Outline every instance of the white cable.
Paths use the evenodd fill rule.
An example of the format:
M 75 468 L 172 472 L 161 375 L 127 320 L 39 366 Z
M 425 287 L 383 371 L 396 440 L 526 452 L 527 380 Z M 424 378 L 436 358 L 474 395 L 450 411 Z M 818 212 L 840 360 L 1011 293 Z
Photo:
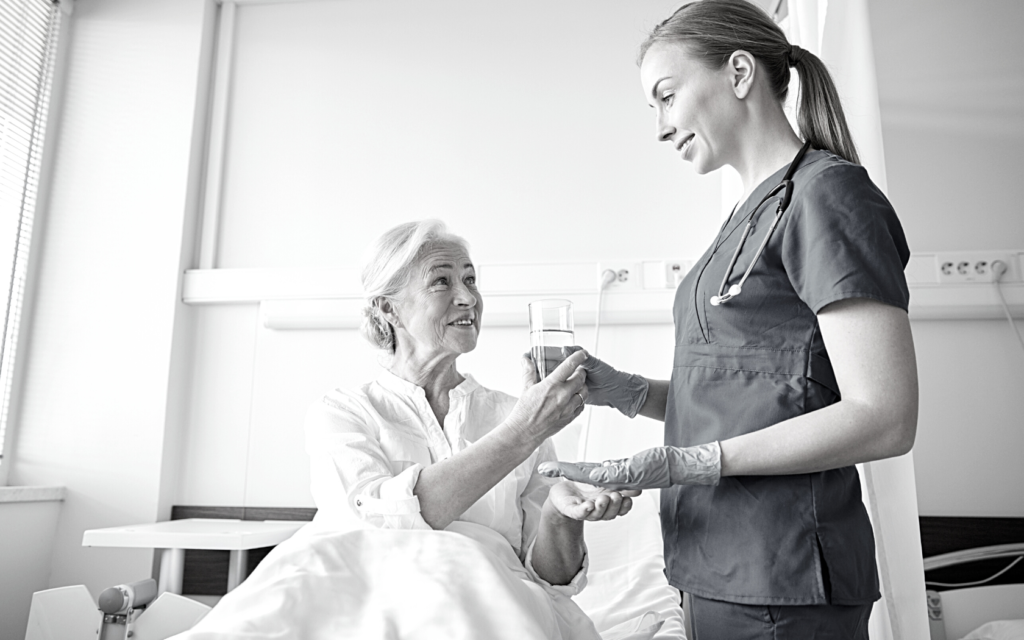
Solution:
M 1006 316 L 1018 339 L 1023 349 L 1024 347 L 1024 340 L 1013 318 L 1007 303 L 1006 302 L 1001 289 L 1001 282 L 1002 276 L 1007 272 L 1007 266 L 1002 260 L 997 260 L 992 263 L 991 268 L 996 277 L 994 284 L 996 292 Z
M 1024 559 L 1024 556 L 1018 557 L 1000 571 L 985 579 L 977 581 L 964 583 L 945 583 L 926 581 L 925 584 L 929 586 L 933 586 L 953 588 L 970 587 L 982 585 L 988 583 L 1009 571 L 1013 567 Z
M 616 276 L 614 272 L 610 269 L 606 269 L 602 274 L 602 279 L 599 285 L 598 298 L 595 325 L 594 349 L 589 353 L 596 358 L 599 344 L 602 305 L 604 292 L 607 287 L 613 282 Z M 587 411 L 587 419 L 582 430 L 580 438 L 582 442 L 577 448 L 577 457 L 583 460 L 587 460 L 590 426 L 594 408 L 591 406 Z

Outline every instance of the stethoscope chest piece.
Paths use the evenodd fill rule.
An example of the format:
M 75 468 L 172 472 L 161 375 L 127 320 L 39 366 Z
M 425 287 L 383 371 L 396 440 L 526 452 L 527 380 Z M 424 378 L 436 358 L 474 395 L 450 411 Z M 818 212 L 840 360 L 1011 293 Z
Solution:
M 729 287 L 729 291 L 724 295 L 715 295 L 710 298 L 710 304 L 713 306 L 718 306 L 724 302 L 740 294 L 742 290 L 741 286 L 738 284 L 734 284 Z

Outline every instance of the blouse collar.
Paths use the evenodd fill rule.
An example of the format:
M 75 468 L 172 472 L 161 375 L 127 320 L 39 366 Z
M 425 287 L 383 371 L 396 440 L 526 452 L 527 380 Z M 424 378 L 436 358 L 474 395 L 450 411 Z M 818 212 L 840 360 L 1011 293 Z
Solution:
M 377 381 L 382 387 L 402 396 L 425 398 L 425 392 L 423 388 L 396 375 L 385 369 L 378 376 Z M 450 397 L 461 396 L 467 396 L 481 386 L 469 373 L 460 373 L 465 379 L 448 393 Z

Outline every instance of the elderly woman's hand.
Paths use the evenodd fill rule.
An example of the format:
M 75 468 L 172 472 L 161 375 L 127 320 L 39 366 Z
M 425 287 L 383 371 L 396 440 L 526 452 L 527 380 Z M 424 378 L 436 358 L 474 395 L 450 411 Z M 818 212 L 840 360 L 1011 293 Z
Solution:
M 550 507 L 566 518 L 585 521 L 611 520 L 617 517 L 626 515 L 632 509 L 632 498 L 638 496 L 642 492 L 635 490 L 623 490 L 619 491 L 568 481 L 563 481 L 552 486 L 548 498 Z
M 555 434 L 580 414 L 585 406 L 587 394 L 586 383 L 586 372 L 580 365 L 586 360 L 586 351 L 578 351 L 565 359 L 554 371 L 541 381 L 537 380 L 536 367 L 528 355 L 523 358 L 524 391 L 508 418 L 509 424 L 539 445 L 543 440 Z

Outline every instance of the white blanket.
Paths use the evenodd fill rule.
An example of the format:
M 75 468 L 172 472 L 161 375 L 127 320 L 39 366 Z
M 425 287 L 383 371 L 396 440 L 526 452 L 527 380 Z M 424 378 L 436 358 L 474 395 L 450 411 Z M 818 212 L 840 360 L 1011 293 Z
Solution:
M 596 640 L 600 637 L 592 622 L 570 598 L 531 580 L 506 540 L 482 526 L 468 535 L 446 531 L 402 530 L 367 530 L 342 533 L 309 528 L 274 549 L 243 584 L 225 596 L 211 612 L 189 632 L 175 636 L 175 640 L 235 639 L 258 640 L 301 638 L 307 640 L 349 638 L 417 640 L 421 639 Z

